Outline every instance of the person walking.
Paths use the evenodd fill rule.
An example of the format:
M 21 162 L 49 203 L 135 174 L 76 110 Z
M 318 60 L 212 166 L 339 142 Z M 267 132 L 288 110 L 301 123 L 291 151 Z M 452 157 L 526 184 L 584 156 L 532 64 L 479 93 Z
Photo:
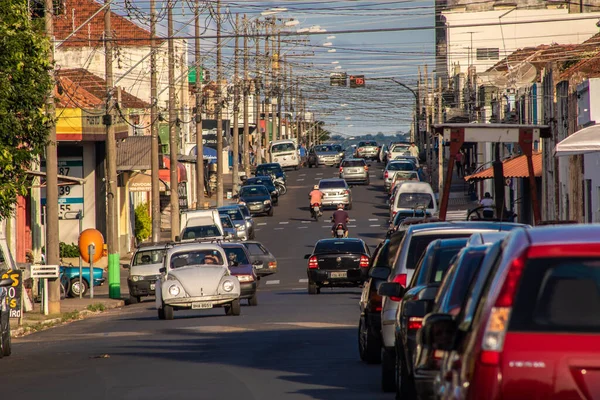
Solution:
M 464 176 L 464 154 L 462 149 L 461 149 L 456 156 L 455 161 L 456 162 L 457 174 L 458 177 Z
M 486 192 L 483 199 L 481 199 L 480 204 L 483 208 L 483 214 L 484 218 L 493 218 L 494 210 L 493 208 L 494 202 L 489 192 Z
M 416 143 L 412 142 L 409 148 L 410 155 L 417 158 L 418 160 L 419 156 L 419 148 L 414 144 Z

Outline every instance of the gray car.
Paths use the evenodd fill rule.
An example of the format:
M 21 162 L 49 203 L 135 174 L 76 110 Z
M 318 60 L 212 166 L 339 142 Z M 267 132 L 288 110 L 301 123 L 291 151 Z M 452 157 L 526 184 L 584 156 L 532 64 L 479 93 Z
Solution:
M 225 236 L 229 235 L 230 238 L 237 240 L 244 240 L 238 236 L 236 228 L 233 222 L 229 216 L 224 214 L 220 214 L 220 217 L 221 223 L 223 227 Z
M 398 171 L 417 171 L 418 169 L 416 165 L 412 162 L 407 160 L 405 161 L 397 160 L 399 161 L 394 160 L 389 162 L 384 171 L 384 186 L 386 191 L 389 191 L 392 185 L 395 176 Z
M 247 229 L 248 235 L 248 239 L 251 240 L 255 239 L 255 223 L 247 206 L 245 205 L 238 204 L 238 206 L 242 212 L 244 216 L 245 222 Z
M 340 166 L 340 170 L 339 177 L 347 182 L 359 182 L 369 186 L 369 182 L 370 183 L 368 167 L 364 159 L 351 158 L 342 161 Z
M 262 243 L 255 241 L 247 241 L 242 243 L 247 249 L 250 256 L 251 263 L 255 265 L 256 274 L 260 277 L 269 275 L 273 274 L 277 272 L 277 261 L 275 257 Z M 260 262 L 263 264 L 254 264 Z
M 377 160 L 379 156 L 379 148 L 377 142 L 373 141 L 362 141 L 358 143 L 356 153 L 356 157 L 359 158 L 369 159 L 373 160 Z
M 316 145 L 309 151 L 308 162 L 309 167 L 322 165 L 335 167 L 339 165 L 341 161 L 341 153 L 335 148 L 331 145 Z
M 352 193 L 347 183 L 344 179 L 335 178 L 321 179 L 319 182 L 319 189 L 324 195 L 322 201 L 322 207 L 334 207 L 340 204 L 344 204 L 346 209 L 351 210 L 352 208 Z
M 245 218 L 240 207 L 236 204 L 224 206 L 218 208 L 219 215 L 228 215 L 231 219 L 234 225 L 236 230 L 236 235 L 233 237 L 237 237 L 240 240 L 248 240 L 249 236 Z

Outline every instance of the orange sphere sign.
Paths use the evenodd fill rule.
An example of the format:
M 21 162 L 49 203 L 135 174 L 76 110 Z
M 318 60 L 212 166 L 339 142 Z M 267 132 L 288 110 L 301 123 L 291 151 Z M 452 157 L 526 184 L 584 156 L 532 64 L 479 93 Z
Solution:
M 99 230 L 93 229 L 86 229 L 81 233 L 79 237 L 78 244 L 81 256 L 84 261 L 88 263 L 90 262 L 90 255 L 89 248 L 90 244 L 95 244 L 95 249 L 93 257 L 93 261 L 94 263 L 98 261 L 102 258 L 103 254 L 103 250 L 104 240 L 103 236 Z

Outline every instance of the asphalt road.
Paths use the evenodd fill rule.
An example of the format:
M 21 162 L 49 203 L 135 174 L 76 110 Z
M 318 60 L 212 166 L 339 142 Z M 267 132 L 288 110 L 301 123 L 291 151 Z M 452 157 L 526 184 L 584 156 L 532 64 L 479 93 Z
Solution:
M 379 366 L 368 366 L 360 362 L 357 350 L 357 333 L 359 289 L 324 289 L 319 296 L 308 296 L 304 255 L 310 252 L 316 240 L 330 236 L 330 222 L 311 222 L 307 194 L 320 177 L 333 177 L 338 171 L 333 168 L 319 168 L 288 172 L 288 193 L 282 197 L 273 217 L 257 217 L 258 229 L 257 236 L 278 258 L 278 273 L 260 281 L 259 307 L 242 306 L 242 316 L 225 316 L 222 309 L 206 311 L 178 311 L 173 321 L 158 321 L 153 300 L 105 313 L 99 316 L 14 340 L 12 356 L 1 360 L 0 389 L 3 398 L 36 399 L 274 399 L 392 399 L 393 395 L 381 393 Z M 381 169 L 372 163 L 371 186 L 352 187 L 354 203 L 349 226 L 350 236 L 363 238 L 373 249 L 384 235 L 387 227 L 387 211 L 381 178 Z M 327 219 L 333 210 L 324 212 Z

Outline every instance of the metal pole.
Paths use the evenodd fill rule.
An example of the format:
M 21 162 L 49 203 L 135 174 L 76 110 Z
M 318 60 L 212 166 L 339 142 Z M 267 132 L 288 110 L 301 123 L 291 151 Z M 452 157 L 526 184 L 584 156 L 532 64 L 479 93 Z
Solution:
M 250 149 L 249 116 L 249 102 L 248 95 L 249 89 L 248 52 L 248 31 L 247 24 L 248 22 L 245 14 L 243 18 L 244 36 L 244 42 L 243 67 L 244 71 L 243 84 L 243 125 L 244 129 L 243 138 L 243 146 L 244 156 L 243 160 L 246 177 L 250 177 Z
M 237 186 L 239 182 L 239 80 L 239 34 L 239 14 L 236 14 L 235 24 L 235 28 L 234 30 L 236 35 L 234 49 L 234 74 L 233 83 L 234 87 L 233 110 L 233 125 L 232 168 L 232 190 L 233 194 L 237 194 Z
M 83 272 L 83 266 L 81 254 L 79 256 L 79 289 L 80 287 L 79 294 L 79 298 L 81 299 L 83 295 L 83 291 L 81 290 L 83 286 L 82 278 Z M 79 221 L 79 237 L 80 237 L 83 230 L 83 216 L 81 211 L 82 210 L 78 211 L 77 217 Z
M 117 176 L 116 167 L 116 142 L 112 111 L 114 107 L 113 78 L 113 58 L 112 45 L 111 14 L 110 5 L 108 5 L 104 17 L 105 39 L 105 61 L 106 83 L 107 96 L 106 101 L 106 113 L 104 122 L 106 126 L 106 168 L 107 223 L 108 267 L 109 293 L 110 298 L 120 298 L 120 270 L 118 238 Z M 110 0 L 104 0 L 106 4 Z
M 200 25 L 200 1 L 196 0 L 195 13 L 195 62 L 196 80 L 195 84 L 196 96 L 196 113 L 195 117 L 196 127 L 196 148 L 197 152 L 196 167 L 196 187 L 197 209 L 201 208 L 204 204 L 204 176 L 203 135 L 202 108 L 202 98 L 203 100 L 202 86 L 204 77 L 201 68 L 201 47 L 200 38 L 201 34 Z
M 217 127 L 217 206 L 219 207 L 223 205 L 223 194 L 224 190 L 223 173 L 223 138 L 222 115 L 222 82 L 223 78 L 222 63 L 221 34 L 221 0 L 217 0 L 216 11 L 217 39 L 216 37 L 217 55 L 217 94 L 216 99 Z
M 90 299 L 94 299 L 94 276 L 93 272 L 94 257 L 96 249 L 94 244 L 90 244 L 88 248 L 88 252 L 90 256 L 89 268 L 90 272 Z M 82 288 L 80 285 L 80 293 Z
M 277 109 L 276 104 L 277 106 L 279 102 L 279 91 L 278 82 L 279 78 L 278 75 L 279 53 L 275 53 L 277 49 L 274 37 L 271 41 L 271 63 L 272 85 L 272 89 L 269 103 L 271 107 L 272 142 L 279 139 L 279 133 L 277 129 L 276 118 Z M 274 17 L 272 20 L 272 33 L 275 34 L 277 27 Z M 275 99 L 276 105 L 272 105 L 272 101 L 273 97 Z M 277 63 L 274 61 L 277 60 Z M 269 160 L 272 162 L 272 159 Z
M 285 93 L 285 73 L 286 69 L 285 66 L 284 57 L 281 57 L 281 45 L 280 34 L 278 34 L 278 60 L 277 69 L 278 73 L 277 100 L 277 130 L 279 139 L 284 139 L 282 128 L 282 116 L 283 104 Z M 283 75 L 282 77 L 281 71 L 283 71 Z
M 264 99 L 265 129 L 265 138 L 264 142 L 265 148 L 266 161 L 270 163 L 270 155 L 268 152 L 268 146 L 273 134 L 271 119 L 272 118 L 270 105 L 271 101 L 272 88 L 268 85 L 273 85 L 273 79 L 269 80 L 268 68 L 273 65 L 268 61 L 273 59 L 270 50 L 270 40 L 269 35 L 271 30 L 269 21 L 266 21 L 265 26 L 265 39 L 264 48 L 265 56 L 264 60 L 265 64 L 264 71 L 264 84 L 265 88 Z
M 175 68 L 175 54 L 173 38 L 173 0 L 169 0 L 168 5 L 168 72 L 169 94 L 169 139 L 170 161 L 170 204 L 171 212 L 170 216 L 171 228 L 171 240 L 174 240 L 179 234 L 179 207 L 178 184 L 178 145 L 177 122 L 176 100 L 174 68 Z
M 260 98 L 260 84 L 261 80 L 260 75 L 260 65 L 259 61 L 260 51 L 260 36 L 257 35 L 255 39 L 255 78 L 254 107 L 256 132 L 256 150 L 255 161 L 257 165 L 262 163 L 262 134 L 260 124 L 261 105 Z
M 58 200 L 58 168 L 57 149 L 56 126 L 52 122 L 49 127 L 48 138 L 46 149 L 46 211 L 45 215 L 46 229 L 46 264 L 55 265 L 60 263 L 59 244 L 59 223 Z M 50 293 L 45 302 L 52 314 L 56 314 L 60 313 L 60 279 L 54 279 L 50 284 Z M 54 14 L 54 5 L 53 0 L 45 0 L 45 20 L 46 36 L 50 39 L 50 43 L 54 42 L 54 26 L 53 22 Z M 54 91 L 54 84 L 51 90 L 47 95 L 46 106 L 46 112 L 50 121 L 54 121 L 55 116 Z M 47 56 L 51 66 L 54 62 L 54 48 L 52 44 L 49 48 Z M 52 82 L 55 82 L 55 73 L 53 68 L 50 68 L 49 73 Z M 48 292 L 47 279 L 45 284 L 44 291 L 46 297 Z M 48 306 L 48 299 L 50 302 Z
M 158 126 L 158 103 L 157 88 L 156 53 L 157 49 L 156 38 L 156 0 L 150 0 L 151 33 L 150 81 L 151 85 L 151 205 L 152 227 L 152 239 L 155 243 L 159 241 L 161 235 L 160 228 L 161 224 L 160 201 L 159 164 L 159 157 L 163 157 L 159 149 Z

